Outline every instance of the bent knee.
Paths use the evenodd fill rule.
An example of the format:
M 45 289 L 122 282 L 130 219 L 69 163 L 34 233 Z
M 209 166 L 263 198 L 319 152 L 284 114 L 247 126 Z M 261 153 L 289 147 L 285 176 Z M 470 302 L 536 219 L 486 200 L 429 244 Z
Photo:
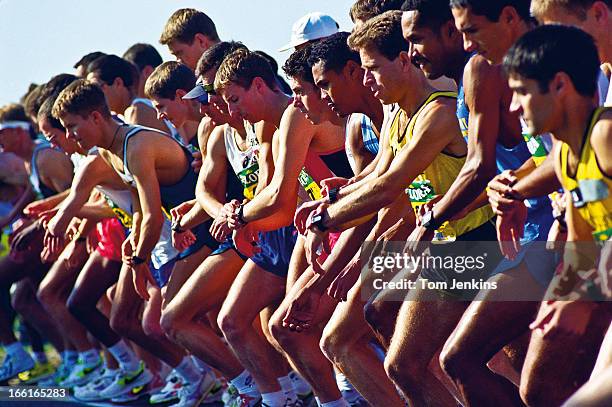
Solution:
M 166 337 L 166 333 L 162 328 L 160 324 L 160 320 L 156 320 L 155 318 L 144 318 L 144 316 L 141 324 L 143 331 L 145 335 L 156 339 L 163 339 Z
M 159 325 L 162 333 L 170 338 L 176 338 L 177 333 L 180 329 L 180 327 L 182 320 L 177 313 L 173 312 L 173 310 L 167 308 L 162 311 Z
M 241 338 L 244 334 L 246 330 L 250 328 L 250 324 L 242 320 L 238 317 L 230 313 L 226 313 L 222 311 L 219 315 L 217 321 L 219 327 L 223 333 L 227 340 L 237 339 Z

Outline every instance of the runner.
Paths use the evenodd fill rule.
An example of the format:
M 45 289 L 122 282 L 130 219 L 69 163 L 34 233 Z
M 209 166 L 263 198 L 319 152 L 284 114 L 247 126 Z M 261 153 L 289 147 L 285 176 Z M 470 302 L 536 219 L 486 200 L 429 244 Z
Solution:
M 504 61 L 513 95 L 513 110 L 521 112 L 531 132 L 535 134 L 549 132 L 560 142 L 556 144 L 554 154 L 556 174 L 566 193 L 568 240 L 565 250 L 563 276 L 585 269 L 594 269 L 598 267 L 591 257 L 580 259 L 575 250 L 583 251 L 589 241 L 599 243 L 602 250 L 610 241 L 612 202 L 608 194 L 599 192 L 609 190 L 612 183 L 607 175 L 612 171 L 609 146 L 612 135 L 612 115 L 609 108 L 598 108 L 595 96 L 599 62 L 596 48 L 591 37 L 579 29 L 554 25 L 540 27 L 522 37 L 509 52 Z M 609 303 L 592 303 L 588 295 L 578 300 L 570 301 L 551 300 L 543 303 L 536 319 L 531 325 L 533 331 L 528 354 L 521 381 L 521 395 L 528 405 L 561 404 L 587 379 L 597 356 L 597 350 L 610 324 Z M 602 281 L 608 280 L 609 271 L 602 267 Z M 559 332 L 568 332 L 561 347 Z M 575 352 L 562 351 L 569 345 Z M 576 58 L 567 59 L 568 53 Z M 607 353 L 602 347 L 602 356 Z
M 172 14 L 166 23 L 159 40 L 160 44 L 167 46 L 171 54 L 180 62 L 188 66 L 191 70 L 195 70 L 198 61 L 204 51 L 220 41 L 215 24 L 206 14 L 197 10 L 188 8 L 178 10 Z
M 93 61 L 88 67 L 87 79 L 92 82 L 97 84 L 103 89 L 111 111 L 129 123 L 137 124 L 163 130 L 167 130 L 167 126 L 158 119 L 155 110 L 147 103 L 135 103 L 135 99 L 138 95 L 139 76 L 136 66 L 126 60 L 115 55 L 105 55 Z
M 190 358 L 166 340 L 143 335 L 140 326 L 127 326 L 138 314 L 138 303 L 133 296 L 133 290 L 144 299 L 148 299 L 147 282 L 163 287 L 163 281 L 154 281 L 148 266 L 148 260 L 158 240 L 164 222 L 161 201 L 167 211 L 181 203 L 192 199 L 195 186 L 195 175 L 189 167 L 192 156 L 179 143 L 162 133 L 140 127 L 119 125 L 112 119 L 101 90 L 98 86 L 78 80 L 63 91 L 54 106 L 54 116 L 59 117 L 71 136 L 76 138 L 81 146 L 87 148 L 98 146 L 102 157 L 109 163 L 128 185 L 138 190 L 132 190 L 132 203 L 134 207 L 133 231 L 123 246 L 123 265 L 116 294 L 125 301 L 111 311 L 111 326 L 126 332 L 126 337 L 133 337 L 138 343 L 176 369 L 188 385 L 183 389 L 187 395 L 197 392 L 206 394 L 211 383 L 205 382 Z M 151 375 L 142 365 L 132 367 L 116 377 L 114 383 L 101 392 L 101 396 L 110 398 L 125 393 L 126 384 L 132 384 L 141 378 L 146 384 Z M 184 270 L 194 270 L 196 262 L 201 262 L 211 250 L 203 244 L 214 244 L 200 240 L 199 244 L 183 251 L 173 269 L 180 276 L 184 275 Z M 165 292 L 171 298 L 172 293 L 169 289 Z M 133 278 L 133 286 L 126 283 Z M 194 235 L 200 236 L 199 230 Z
M 11 246 L 11 253 L 0 261 L 0 279 L 5 291 L 15 282 L 19 282 L 15 294 L 19 298 L 13 298 L 14 308 L 36 327 L 38 331 L 45 334 L 59 351 L 63 351 L 63 340 L 58 330 L 35 297 L 35 289 L 49 267 L 41 263 L 42 242 L 43 236 L 42 225 L 35 221 L 21 227 L 14 237 Z M 47 144 L 35 141 L 31 123 L 27 122 L 23 110 L 19 105 L 0 108 L 0 145 L 5 152 L 11 152 L 25 161 L 32 186 L 40 198 L 49 197 L 68 188 L 71 180 L 72 165 L 67 157 Z M 0 370 L 0 380 L 5 380 L 34 367 L 34 361 L 13 334 L 9 318 L 10 311 L 0 307 L 0 341 L 5 348 L 7 355 Z M 9 120 L 21 117 L 21 121 Z

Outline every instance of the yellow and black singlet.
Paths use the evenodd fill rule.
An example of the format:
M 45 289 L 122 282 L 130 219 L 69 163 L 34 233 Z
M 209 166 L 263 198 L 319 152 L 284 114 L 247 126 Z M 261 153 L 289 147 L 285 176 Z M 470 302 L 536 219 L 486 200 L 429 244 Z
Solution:
M 406 192 L 415 211 L 422 205 L 430 201 L 437 195 L 442 195 L 446 193 L 458 175 L 465 162 L 466 156 L 458 157 L 441 152 L 425 170 L 406 188 Z M 407 118 L 407 113 L 400 109 L 396 114 L 390 127 L 390 146 L 395 157 L 398 153 L 412 138 L 416 122 L 426 106 L 441 97 L 452 98 L 457 98 L 456 92 L 436 91 L 429 96 L 410 118 Z M 463 234 L 480 226 L 493 216 L 491 208 L 487 205 L 471 212 L 462 219 L 445 222 L 438 230 L 437 235 L 442 232 L 443 240 L 451 240 Z M 400 122 L 404 122 L 409 121 L 402 132 Z
M 582 217 L 593 229 L 594 240 L 601 242 L 612 239 L 612 178 L 601 170 L 591 143 L 591 135 L 593 128 L 603 113 L 612 110 L 610 107 L 600 107 L 594 111 L 584 136 L 576 170 L 574 174 L 570 174 L 568 162 L 570 152 L 569 145 L 565 143 L 561 144 L 559 157 L 561 168 L 561 181 L 563 188 L 571 194 L 572 201 L 574 206 Z

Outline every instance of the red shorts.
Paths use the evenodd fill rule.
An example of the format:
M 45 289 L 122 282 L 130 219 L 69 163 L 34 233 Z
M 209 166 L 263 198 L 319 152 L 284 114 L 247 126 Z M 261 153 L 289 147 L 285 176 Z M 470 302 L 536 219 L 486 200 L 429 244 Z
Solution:
M 121 248 L 126 236 L 125 230 L 117 218 L 105 218 L 97 224 L 95 232 L 98 241 L 96 249 L 99 254 L 108 259 L 116 261 L 121 261 L 122 257 Z
M 339 239 L 340 236 L 342 232 L 329 232 L 327 236 L 327 240 L 329 245 L 330 251 L 330 253 Z M 324 251 L 322 251 L 322 252 L 318 258 L 318 259 L 321 265 L 326 259 L 330 255 Z

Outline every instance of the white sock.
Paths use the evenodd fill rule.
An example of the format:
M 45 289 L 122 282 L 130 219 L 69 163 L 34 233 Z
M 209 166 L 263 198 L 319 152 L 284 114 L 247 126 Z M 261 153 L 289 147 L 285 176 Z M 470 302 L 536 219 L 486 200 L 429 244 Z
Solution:
M 191 384 L 195 383 L 199 381 L 201 376 L 202 376 L 192 360 L 190 356 L 185 356 L 179 365 L 175 367 L 175 371 L 183 378 L 185 382 Z
M 336 382 L 338 387 L 340 391 L 349 391 L 354 390 L 354 389 L 352 385 L 343 373 L 342 373 L 337 372 L 335 376 Z
M 248 394 L 250 395 L 255 394 L 260 394 L 253 379 L 249 372 L 245 369 L 240 375 L 230 380 L 230 383 L 237 389 L 238 393 L 243 395 Z
M 125 341 L 121 339 L 114 346 L 108 347 L 108 351 L 112 354 L 119 364 L 121 369 L 127 372 L 133 372 L 139 369 L 140 363 L 133 350 L 129 347 Z
M 296 372 L 291 370 L 288 375 L 292 382 L 293 389 L 297 395 L 307 395 L 311 393 L 312 389 L 309 383 Z
M 78 359 L 78 354 L 76 351 L 72 350 L 65 350 L 62 355 L 62 359 L 65 365 L 70 366 L 72 366 L 76 364 Z
M 288 374 L 287 376 L 279 377 L 277 380 L 281 386 L 281 390 L 284 392 L 286 399 L 290 401 L 291 403 L 295 403 L 297 401 L 297 397 L 296 392 L 294 389 L 293 384 L 291 379 Z
M 271 407 L 285 407 L 287 399 L 284 392 L 281 389 L 281 391 L 270 393 L 262 393 L 262 404 Z
M 93 348 L 86 351 L 82 352 L 79 353 L 79 358 L 86 367 L 91 367 L 95 366 L 99 364 L 100 358 L 98 350 L 94 348 Z
M 16 341 L 12 343 L 4 346 L 7 354 L 12 357 L 23 357 L 24 355 L 28 355 L 29 357 L 29 354 L 25 349 L 21 343 L 22 342 Z
M 47 356 L 46 356 L 45 352 L 33 352 L 33 356 L 36 363 L 40 364 L 44 364 L 48 362 Z
M 346 401 L 342 398 L 339 399 L 334 401 L 333 401 L 320 404 L 321 407 L 349 407 L 349 405 L 347 401 Z
M 199 370 L 204 375 L 212 371 L 212 368 L 203 361 L 192 354 L 191 357 L 194 363 Z

